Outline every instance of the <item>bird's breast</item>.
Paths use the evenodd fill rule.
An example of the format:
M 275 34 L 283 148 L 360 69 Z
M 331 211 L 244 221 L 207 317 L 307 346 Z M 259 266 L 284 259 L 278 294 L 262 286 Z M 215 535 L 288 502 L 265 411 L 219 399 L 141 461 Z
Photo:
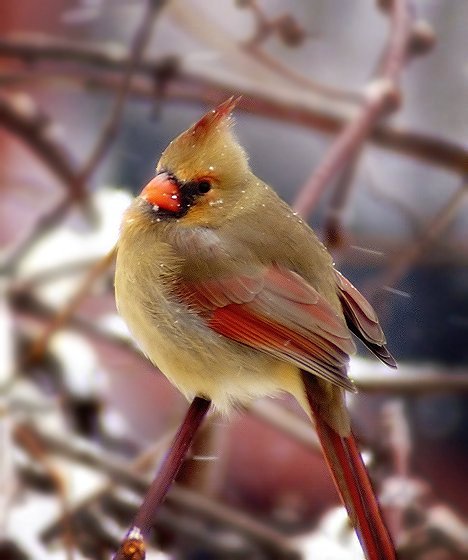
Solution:
M 282 390 L 297 393 L 291 389 L 298 378 L 295 367 L 232 341 L 213 331 L 196 311 L 179 297 L 178 292 L 180 265 L 171 248 L 163 244 L 153 244 L 150 250 L 139 252 L 137 246 L 131 251 L 124 245 L 119 246 L 116 265 L 115 288 L 118 309 L 141 348 L 148 357 L 180 391 L 190 398 L 197 394 L 210 398 L 219 410 L 228 411 L 233 404 L 247 401 L 252 398 Z

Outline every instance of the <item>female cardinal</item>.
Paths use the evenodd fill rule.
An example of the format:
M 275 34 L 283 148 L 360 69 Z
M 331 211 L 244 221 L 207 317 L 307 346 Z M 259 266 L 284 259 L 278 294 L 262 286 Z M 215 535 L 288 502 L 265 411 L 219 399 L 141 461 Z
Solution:
M 146 355 L 188 399 L 199 395 L 211 401 L 216 408 L 224 412 L 237 404 L 280 391 L 291 393 L 314 420 L 334 479 L 369 558 L 393 558 L 393 548 L 383 523 L 364 467 L 351 432 L 349 416 L 344 401 L 344 390 L 355 391 L 347 374 L 349 355 L 356 352 L 351 333 L 357 336 L 382 361 L 393 367 L 395 363 L 385 344 L 385 338 L 373 309 L 360 293 L 334 268 L 331 257 L 307 224 L 263 182 L 251 172 L 245 152 L 232 134 L 230 114 L 237 101 L 231 98 L 211 111 L 168 145 L 157 166 L 156 174 L 125 213 L 118 245 L 115 284 L 118 309 Z

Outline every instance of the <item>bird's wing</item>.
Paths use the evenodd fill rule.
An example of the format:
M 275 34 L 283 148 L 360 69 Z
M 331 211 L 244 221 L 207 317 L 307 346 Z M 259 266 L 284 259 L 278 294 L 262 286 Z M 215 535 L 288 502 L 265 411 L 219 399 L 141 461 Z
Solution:
M 391 367 L 396 368 L 396 361 L 386 347 L 386 341 L 385 336 L 380 326 L 377 315 L 371 305 L 359 291 L 353 286 L 351 282 L 340 273 L 334 269 L 337 282 L 338 293 L 349 329 L 383 362 Z
M 354 391 L 354 386 L 346 372 L 350 354 L 354 353 L 355 347 L 345 322 L 323 297 L 298 274 L 278 265 L 260 266 L 247 274 L 239 273 L 219 276 L 215 278 L 184 280 L 180 292 L 192 306 L 205 316 L 208 324 L 213 330 L 231 339 L 295 364 L 302 369 L 313 373 L 343 388 Z

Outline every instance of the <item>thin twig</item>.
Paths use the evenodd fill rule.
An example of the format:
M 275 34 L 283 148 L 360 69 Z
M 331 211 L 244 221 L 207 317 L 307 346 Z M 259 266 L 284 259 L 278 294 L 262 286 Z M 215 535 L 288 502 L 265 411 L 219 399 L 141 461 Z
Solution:
M 304 420 L 271 399 L 263 399 L 252 402 L 249 406 L 248 411 L 255 416 L 301 443 L 311 450 L 321 452 L 321 447 L 316 433 L 311 422 Z
M 191 404 L 187 413 L 154 480 L 146 493 L 143 501 L 136 514 L 131 527 L 115 556 L 115 560 L 129 560 L 134 559 L 133 550 L 144 559 L 144 541 L 148 536 L 152 527 L 154 517 L 179 471 L 196 434 L 211 405 L 210 401 L 200 397 L 195 397 Z
M 84 298 L 89 292 L 96 280 L 106 272 L 114 261 L 116 254 L 116 247 L 113 247 L 111 251 L 104 257 L 92 266 L 85 278 L 74 295 L 62 309 L 52 318 L 44 331 L 34 342 L 27 358 L 26 362 L 41 360 L 51 336 L 69 321 Z
M 235 93 L 240 93 L 236 82 L 222 81 L 213 76 L 199 73 L 195 70 L 182 69 L 183 59 L 171 57 L 148 58 L 140 62 L 138 72 L 145 80 L 133 80 L 129 88 L 132 96 L 153 101 L 155 96 L 154 79 L 164 74 L 168 81 L 165 96 L 168 100 L 188 101 L 213 105 Z M 303 100 L 292 98 L 286 100 L 281 92 L 265 88 L 260 84 L 251 83 L 242 88 L 243 98 L 238 106 L 239 110 L 316 130 L 328 134 L 335 134 L 348 124 L 351 106 L 333 103 L 321 98 L 317 103 L 312 98 L 305 104 Z M 85 65 L 91 65 L 103 70 L 124 71 L 129 59 L 113 47 L 106 45 L 85 45 L 71 41 L 57 40 L 51 37 L 28 36 L 0 38 L 0 55 L 15 56 L 27 61 L 30 56 L 35 60 L 69 60 Z M 370 131 L 368 140 L 382 147 L 461 174 L 468 174 L 468 151 L 463 147 L 444 139 L 415 132 L 392 125 L 377 125 Z M 66 83 L 77 87 L 110 91 L 118 91 L 121 85 L 120 81 L 103 72 L 87 77 L 77 72 L 66 76 Z M 26 76 L 30 79 L 35 80 L 35 74 L 32 69 Z M 50 74 L 46 83 L 50 84 L 54 74 Z M 56 70 L 58 76 L 64 70 Z
M 392 393 L 400 395 L 410 395 L 441 394 L 445 393 L 464 394 L 468 394 L 468 374 L 462 371 L 458 374 L 450 373 L 451 370 L 445 372 L 427 373 L 412 372 L 411 369 L 407 373 L 402 372 L 401 368 L 396 372 L 392 372 L 391 375 L 380 374 L 367 378 L 360 378 L 355 380 L 355 383 L 360 392 L 369 393 Z
M 224 524 L 260 543 L 267 548 L 279 550 L 285 557 L 298 558 L 297 551 L 287 538 L 259 520 L 243 513 L 192 490 L 174 484 L 166 498 L 167 502 L 182 509 L 189 514 L 202 517 L 213 522 Z M 133 469 L 124 464 L 121 459 L 93 445 L 89 442 L 76 437 L 72 439 L 59 436 L 34 427 L 43 443 L 48 445 L 54 453 L 58 453 L 104 472 L 113 480 L 124 486 L 141 493 L 147 490 L 149 483 L 148 477 L 137 473 Z M 53 531 L 53 527 L 47 531 Z
M 261 5 L 255 0 L 251 0 L 243 7 L 248 7 L 252 12 L 256 25 L 253 37 L 246 42 L 240 45 L 242 49 L 258 62 L 273 71 L 280 77 L 284 78 L 289 82 L 322 96 L 343 101 L 356 103 L 362 101 L 362 94 L 342 90 L 319 83 L 296 71 L 268 53 L 261 48 L 262 43 L 271 35 L 275 33 L 291 47 L 301 45 L 307 36 L 306 32 L 291 14 L 287 13 L 269 20 Z M 289 31 L 288 35 L 289 41 L 285 39 L 285 35 L 281 33 L 281 29 L 286 24 Z
M 317 203 L 324 190 L 344 169 L 366 140 L 379 119 L 397 106 L 399 99 L 399 80 L 411 38 L 411 19 L 407 0 L 393 0 L 392 7 L 392 19 L 385 59 L 382 65 L 381 76 L 367 87 L 367 99 L 357 114 L 347 125 L 333 144 L 309 180 L 300 191 L 294 203 L 295 209 L 302 215 L 307 216 Z
M 66 215 L 68 209 L 76 202 L 85 203 L 87 195 L 85 182 L 79 177 L 75 160 L 61 142 L 55 135 L 51 133 L 52 127 L 48 117 L 37 108 L 32 100 L 26 96 L 17 94 L 13 96 L 0 95 L 0 123 L 20 138 L 63 183 L 66 187 L 67 191 L 62 199 L 48 210 L 37 222 L 22 242 L 2 265 L 3 270 L 11 271 L 30 248 L 62 220 Z
M 63 535 L 64 547 L 65 547 L 67 560 L 73 560 L 74 556 L 74 549 L 75 541 L 72 521 L 69 511 L 65 480 L 59 469 L 54 465 L 49 456 L 46 448 L 41 440 L 34 431 L 29 430 L 27 426 L 19 424 L 14 428 L 14 436 L 18 443 L 31 455 L 33 459 L 41 464 L 45 470 L 53 484 L 60 500 L 62 511 L 63 524 L 65 528 Z
M 403 250 L 398 253 L 390 262 L 388 268 L 379 276 L 372 281 L 372 286 L 368 286 L 367 291 L 375 298 L 377 293 L 381 293 L 381 286 L 391 287 L 404 277 L 408 271 L 421 257 L 431 246 L 436 240 L 440 239 L 443 234 L 452 222 L 463 201 L 468 193 L 468 184 L 464 184 L 455 191 L 444 206 L 433 218 L 427 225 L 419 236 Z
M 34 226 L 19 246 L 17 246 L 12 254 L 2 265 L 2 269 L 9 272 L 15 269 L 27 252 L 38 242 L 42 239 L 63 220 L 65 219 L 69 210 L 74 202 L 73 197 L 69 195 L 65 195 L 62 199 L 39 218 Z
M 80 178 L 84 181 L 88 180 L 111 146 L 120 125 L 126 101 L 130 90 L 132 79 L 142 57 L 146 46 L 151 36 L 152 29 L 157 16 L 165 4 L 165 0 L 147 0 L 147 6 L 144 12 L 142 20 L 135 34 L 130 54 L 127 61 L 120 89 L 119 90 L 112 110 L 99 138 L 88 160 L 83 167 L 80 173 Z
M 0 93 L 0 126 L 4 126 L 22 140 L 69 189 L 71 197 L 75 200 L 82 200 L 86 195 L 85 186 L 78 176 L 76 161 L 64 146 L 63 142 L 53 134 L 49 118 L 35 105 L 33 100 L 24 94 L 18 94 L 7 96 Z

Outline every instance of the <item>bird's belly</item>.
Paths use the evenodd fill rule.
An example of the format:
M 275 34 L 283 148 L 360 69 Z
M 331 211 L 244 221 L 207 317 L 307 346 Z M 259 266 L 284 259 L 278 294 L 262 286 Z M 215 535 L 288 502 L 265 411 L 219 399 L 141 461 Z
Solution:
M 200 317 L 196 316 L 185 307 L 173 303 L 160 296 L 153 296 L 152 313 L 148 312 L 148 307 L 135 293 L 133 297 L 119 298 L 117 290 L 118 307 L 130 330 L 146 355 L 189 400 L 198 394 L 211 400 L 217 409 L 227 413 L 231 407 L 257 397 L 272 394 L 279 391 L 287 391 L 298 396 L 300 378 L 296 367 L 258 351 L 232 341 L 210 329 Z

